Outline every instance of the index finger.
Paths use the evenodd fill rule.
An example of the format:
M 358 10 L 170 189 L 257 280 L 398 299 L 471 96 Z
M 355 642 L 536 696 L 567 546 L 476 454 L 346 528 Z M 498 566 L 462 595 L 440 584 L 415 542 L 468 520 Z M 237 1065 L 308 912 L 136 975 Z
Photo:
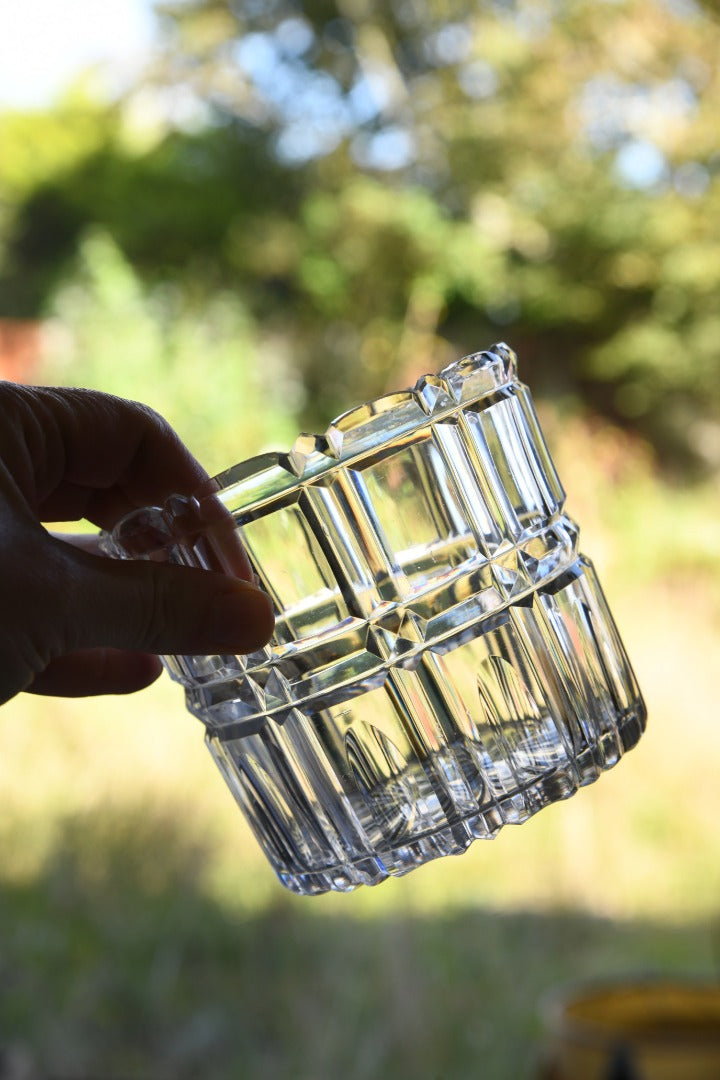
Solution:
M 40 516 L 47 520 L 64 518 L 67 508 L 107 529 L 123 515 L 136 507 L 164 502 L 172 493 L 190 494 L 207 479 L 207 474 L 166 421 L 158 414 L 142 404 L 95 391 L 38 387 L 15 387 L 15 418 L 22 427 L 28 459 L 22 471 L 35 489 L 29 493 Z

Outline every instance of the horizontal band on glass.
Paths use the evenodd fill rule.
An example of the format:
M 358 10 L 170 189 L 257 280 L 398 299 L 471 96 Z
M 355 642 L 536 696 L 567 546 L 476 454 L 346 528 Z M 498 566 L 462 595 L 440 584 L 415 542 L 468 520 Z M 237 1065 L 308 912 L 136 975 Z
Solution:
M 552 593 L 553 582 L 569 572 L 578 559 L 575 526 L 564 518 L 551 529 L 555 546 L 548 545 L 547 560 L 536 563 L 534 571 L 484 566 L 476 573 L 468 572 L 412 608 L 395 607 L 372 622 L 352 618 L 303 646 L 267 649 L 244 660 L 248 665 L 243 671 L 236 657 L 182 658 L 190 671 L 177 668 L 171 673 L 187 687 L 188 707 L 214 732 L 231 725 L 234 732 L 255 730 L 270 717 L 280 723 L 292 706 L 315 707 L 341 702 L 382 684 L 392 668 L 415 669 L 427 650 L 441 656 L 502 621 L 511 605 L 522 605 L 541 589 Z M 219 665 L 212 672 L 206 669 L 211 658 Z M 198 674 L 204 665 L 205 675 Z

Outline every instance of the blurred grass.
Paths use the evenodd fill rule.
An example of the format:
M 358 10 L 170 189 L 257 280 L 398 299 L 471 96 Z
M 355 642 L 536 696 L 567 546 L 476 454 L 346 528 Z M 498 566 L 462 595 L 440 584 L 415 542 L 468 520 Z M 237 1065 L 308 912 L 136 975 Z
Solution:
M 36 885 L 7 887 L 0 900 L 3 922 L 15 928 L 3 951 L 3 1026 L 20 1043 L 32 1047 L 45 1076 L 123 1078 L 285 1078 L 463 1077 L 531 1077 L 540 1044 L 536 1005 L 550 987 L 569 979 L 650 968 L 708 973 L 710 936 L 703 926 L 613 921 L 578 912 L 504 912 L 477 907 L 425 916 L 379 909 L 373 919 L 358 919 L 344 902 L 331 911 L 278 896 L 256 914 L 232 913 L 205 894 L 194 879 L 195 856 L 181 857 L 185 846 L 174 829 L 141 827 L 114 818 L 112 824 L 96 820 L 68 833 Z M 170 853 L 163 881 L 146 882 L 147 842 Z M 98 881 L 96 851 L 104 852 L 102 881 Z
M 0 1046 L 19 1044 L 38 1061 L 41 1076 L 126 1078 L 325 1077 L 531 1077 L 540 1042 L 538 1004 L 544 990 L 568 979 L 651 970 L 717 975 L 720 928 L 720 838 L 717 831 L 720 748 L 715 674 L 720 647 L 720 592 L 712 555 L 720 536 L 717 495 L 710 488 L 683 490 L 660 483 L 640 447 L 616 431 L 549 414 L 543 418 L 587 551 L 594 557 L 648 702 L 650 722 L 642 744 L 598 783 L 490 843 L 477 843 L 463 858 L 442 860 L 401 879 L 345 896 L 300 899 L 283 893 L 262 858 L 202 744 L 202 728 L 184 712 L 181 691 L 164 680 L 135 698 L 67 701 L 23 696 L 2 709 L 0 920 Z

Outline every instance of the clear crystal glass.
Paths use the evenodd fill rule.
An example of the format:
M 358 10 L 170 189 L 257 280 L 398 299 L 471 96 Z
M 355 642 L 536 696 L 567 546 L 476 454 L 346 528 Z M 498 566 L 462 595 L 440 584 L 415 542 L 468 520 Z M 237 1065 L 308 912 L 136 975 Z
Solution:
M 205 724 L 207 745 L 281 882 L 296 893 L 311 894 L 377 883 L 440 856 L 464 851 L 474 839 L 494 836 L 505 823 L 517 823 L 594 780 L 639 740 L 646 714 L 631 668 L 591 564 L 577 549 L 577 528 L 564 512 L 564 494 L 542 436 L 527 388 L 517 381 L 514 353 L 502 343 L 421 379 L 413 388 L 358 407 L 334 421 L 323 436 L 300 436 L 289 454 L 264 454 L 225 471 L 194 497 L 137 512 L 121 522 L 105 543 L 116 557 L 162 559 L 195 566 L 232 568 L 232 545 L 241 542 L 276 609 L 276 630 L 270 645 L 253 655 L 166 656 L 167 671 L 185 687 L 188 709 Z

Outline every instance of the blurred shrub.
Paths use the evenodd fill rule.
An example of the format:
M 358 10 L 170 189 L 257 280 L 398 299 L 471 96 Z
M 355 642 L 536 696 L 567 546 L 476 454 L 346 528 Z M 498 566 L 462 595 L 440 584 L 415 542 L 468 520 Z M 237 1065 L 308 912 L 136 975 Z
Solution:
M 302 389 L 280 344 L 260 337 L 241 299 L 222 291 L 194 307 L 180 289 L 170 284 L 145 287 L 107 232 L 90 231 L 81 242 L 76 268 L 52 297 L 48 311 L 43 372 L 46 382 L 71 383 L 142 400 L 166 416 L 207 469 L 215 472 L 274 443 L 285 449 L 295 436 L 293 421 Z
M 202 317 L 222 322 L 230 305 L 250 325 L 271 340 L 292 358 L 278 408 L 299 409 L 303 424 L 322 428 L 333 413 L 504 336 L 520 350 L 524 375 L 537 392 L 580 404 L 642 434 L 675 471 L 720 468 L 720 315 L 720 263 L 717 116 L 720 111 L 720 25 L 707 7 L 647 0 L 539 4 L 525 0 L 468 5 L 400 0 L 384 5 L 279 0 L 269 5 L 189 0 L 160 6 L 163 45 L 155 62 L 124 99 L 107 106 L 67 102 L 54 118 L 0 118 L 4 160 L 0 165 L 0 314 L 71 316 L 65 283 L 93 228 L 101 227 L 132 267 L 154 326 Z M 165 377 L 185 381 L 171 348 L 164 362 Z M 51 147 L 28 162 L 28 132 Z

